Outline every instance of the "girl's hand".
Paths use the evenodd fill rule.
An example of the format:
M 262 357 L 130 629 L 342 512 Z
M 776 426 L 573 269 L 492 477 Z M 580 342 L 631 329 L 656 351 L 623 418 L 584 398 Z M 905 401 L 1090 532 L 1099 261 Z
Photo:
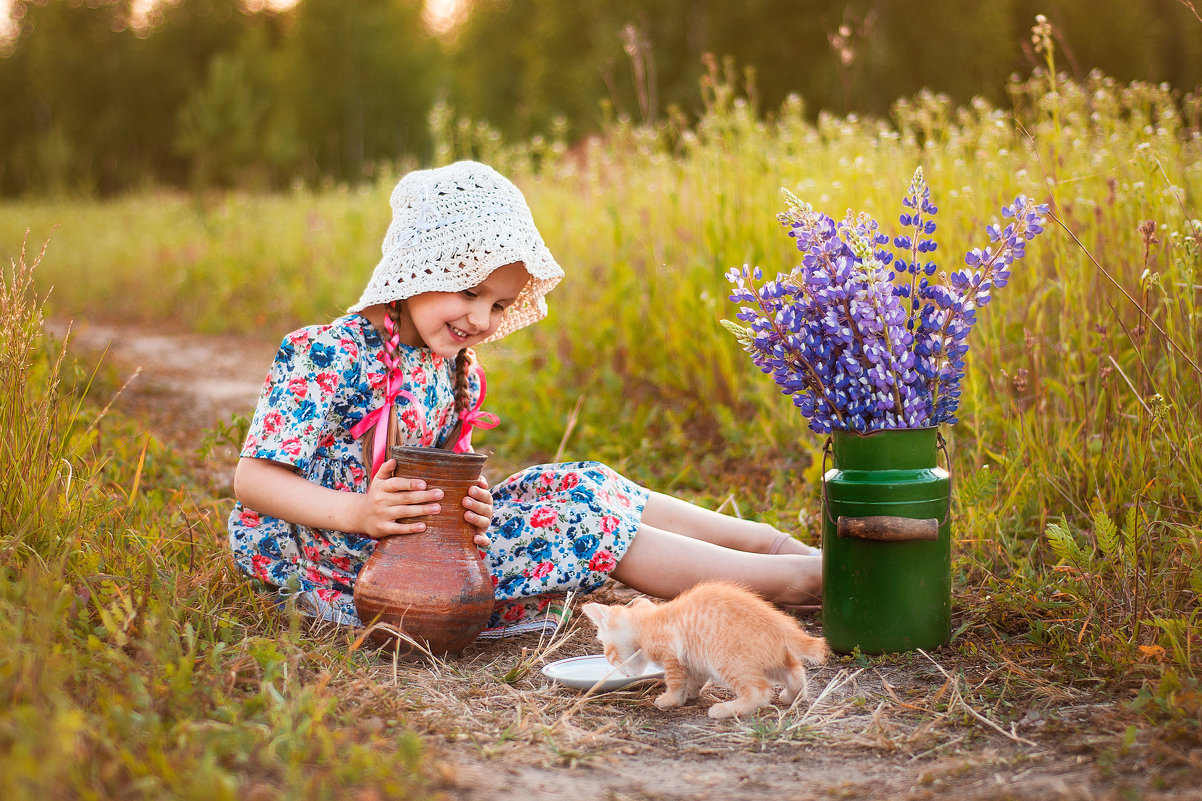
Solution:
M 397 460 L 389 459 L 381 464 L 362 499 L 357 530 L 374 539 L 397 535 L 418 533 L 426 528 L 425 522 L 405 522 L 405 519 L 439 513 L 443 492 L 440 488 L 426 489 L 426 482 L 420 479 L 412 479 L 393 476 Z
M 492 498 L 485 477 L 480 477 L 476 485 L 470 487 L 468 493 L 463 500 L 465 511 L 463 519 L 478 530 L 472 541 L 479 547 L 486 550 L 491 544 L 491 540 L 485 535 L 490 524 L 493 512 Z

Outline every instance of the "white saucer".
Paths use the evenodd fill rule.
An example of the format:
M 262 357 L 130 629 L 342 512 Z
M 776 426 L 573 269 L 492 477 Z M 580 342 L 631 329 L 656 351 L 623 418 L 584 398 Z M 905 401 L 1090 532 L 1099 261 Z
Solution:
M 559 684 L 578 689 L 588 690 L 596 687 L 597 691 L 603 692 L 617 689 L 635 682 L 664 677 L 664 669 L 658 665 L 648 662 L 642 673 L 632 676 L 626 676 L 608 662 L 603 655 L 589 655 L 559 660 L 544 666 L 541 673 Z

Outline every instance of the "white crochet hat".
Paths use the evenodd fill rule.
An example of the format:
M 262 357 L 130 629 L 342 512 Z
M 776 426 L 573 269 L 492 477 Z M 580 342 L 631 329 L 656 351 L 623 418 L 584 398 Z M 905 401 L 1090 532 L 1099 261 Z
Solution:
M 536 228 L 529 208 L 519 189 L 490 166 L 465 160 L 441 168 L 407 173 L 396 186 L 391 197 L 393 217 L 382 244 L 382 257 L 359 301 L 348 310 L 353 313 L 375 304 L 402 300 L 427 291 L 457 292 L 478 285 L 497 268 L 515 262 L 523 262 L 531 278 L 487 341 L 496 340 L 513 331 L 544 318 L 547 312 L 545 295 L 565 274 L 551 255 Z

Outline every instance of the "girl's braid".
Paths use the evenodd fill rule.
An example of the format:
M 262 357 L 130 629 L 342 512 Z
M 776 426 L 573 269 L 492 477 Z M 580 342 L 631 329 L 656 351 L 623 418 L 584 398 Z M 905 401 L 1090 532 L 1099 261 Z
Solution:
M 474 362 L 474 355 L 469 349 L 465 348 L 459 351 L 456 357 L 454 394 L 455 398 L 455 408 L 460 413 L 466 412 L 471 407 L 471 400 L 469 396 L 469 382 L 470 370 Z
M 391 320 L 394 330 L 400 330 L 401 326 L 401 304 L 403 302 L 398 300 L 386 305 L 386 313 Z M 391 358 L 396 360 L 396 364 L 400 365 L 401 355 L 398 349 L 394 348 L 388 337 L 383 337 L 385 349 L 387 353 Z

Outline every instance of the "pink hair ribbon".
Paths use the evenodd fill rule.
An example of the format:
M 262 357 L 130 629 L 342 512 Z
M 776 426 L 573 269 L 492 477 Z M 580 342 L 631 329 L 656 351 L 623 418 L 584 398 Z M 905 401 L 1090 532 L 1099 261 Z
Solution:
M 423 432 L 423 439 L 427 438 L 428 431 L 415 396 L 403 388 L 404 380 L 400 370 L 401 359 L 392 355 L 399 348 L 400 340 L 390 315 L 386 313 L 384 322 L 388 337 L 388 345 L 384 348 L 383 359 L 386 367 L 385 378 L 385 393 L 382 405 L 369 413 L 350 429 L 351 435 L 357 439 L 361 437 L 374 425 L 375 431 L 373 438 L 371 468 L 373 472 L 384 462 L 388 435 L 388 427 L 391 411 L 398 397 L 406 398 L 417 409 Z
M 480 393 L 474 407 L 460 416 L 461 428 L 461 433 L 453 448 L 453 452 L 465 452 L 470 450 L 471 444 L 470 440 L 473 428 L 488 429 L 496 428 L 500 421 L 498 416 L 492 413 L 480 411 L 486 392 L 486 384 L 484 370 L 477 365 L 476 370 L 480 383 Z

